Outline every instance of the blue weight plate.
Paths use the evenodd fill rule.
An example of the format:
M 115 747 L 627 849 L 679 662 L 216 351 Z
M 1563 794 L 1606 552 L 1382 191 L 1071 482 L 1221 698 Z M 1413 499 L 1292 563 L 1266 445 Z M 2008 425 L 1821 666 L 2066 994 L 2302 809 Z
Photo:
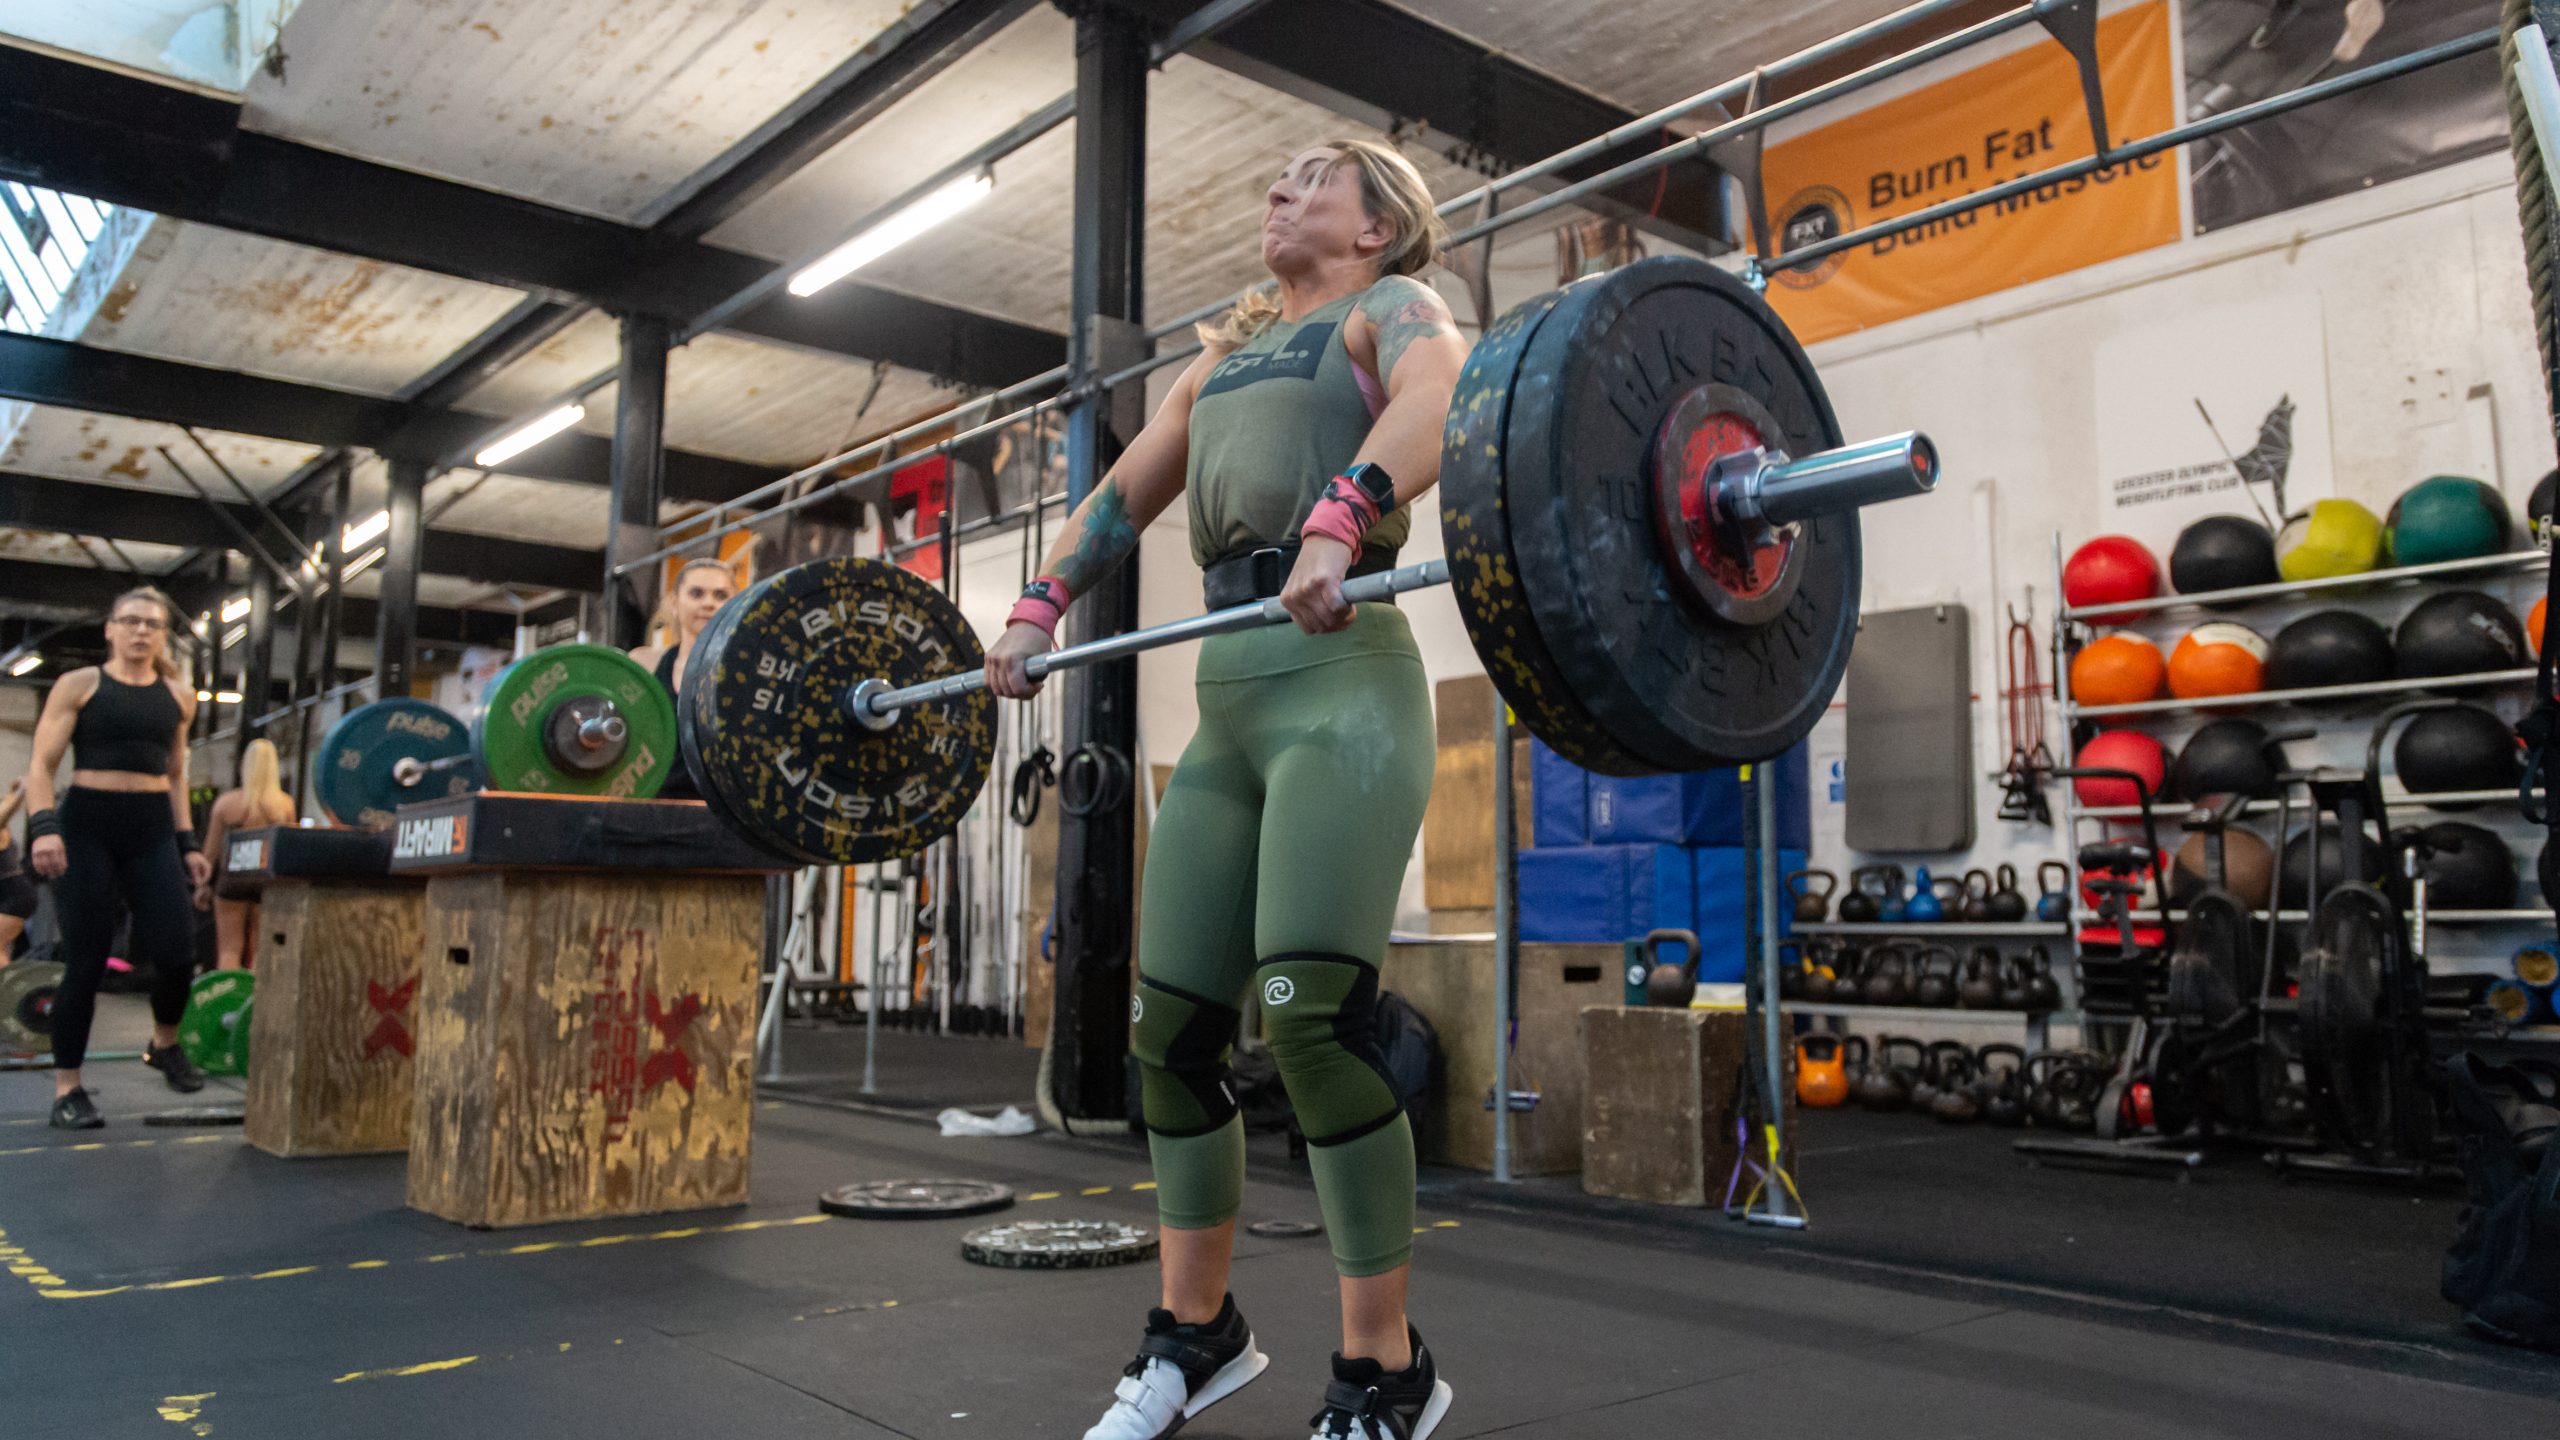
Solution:
M 348 712 L 325 734 L 315 758 L 315 781 L 321 805 L 338 823 L 376 829 L 389 825 L 398 806 L 467 793 L 479 784 L 468 727 L 446 710 L 425 701 L 403 697 L 377 701 Z M 426 763 L 458 759 L 461 763 L 430 771 L 415 784 L 401 784 L 397 769 L 404 758 Z

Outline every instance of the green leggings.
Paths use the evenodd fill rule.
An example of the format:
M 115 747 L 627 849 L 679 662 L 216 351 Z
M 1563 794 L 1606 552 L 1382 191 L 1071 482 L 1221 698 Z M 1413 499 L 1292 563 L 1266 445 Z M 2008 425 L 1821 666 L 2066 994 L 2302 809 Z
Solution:
M 1245 1146 L 1227 1069 L 1248 985 L 1258 985 L 1270 1045 L 1304 1133 L 1338 1270 L 1352 1277 L 1390 1272 L 1409 1259 L 1415 1183 L 1414 1141 L 1374 1042 L 1377 972 L 1431 786 L 1435 741 L 1424 670 L 1405 617 L 1390 605 L 1361 605 L 1349 630 L 1315 637 L 1287 625 L 1206 640 L 1197 667 L 1199 727 L 1171 779 L 1149 839 L 1131 1047 L 1138 1058 L 1162 1223 L 1169 1228 L 1210 1228 L 1234 1219 L 1241 1202 Z

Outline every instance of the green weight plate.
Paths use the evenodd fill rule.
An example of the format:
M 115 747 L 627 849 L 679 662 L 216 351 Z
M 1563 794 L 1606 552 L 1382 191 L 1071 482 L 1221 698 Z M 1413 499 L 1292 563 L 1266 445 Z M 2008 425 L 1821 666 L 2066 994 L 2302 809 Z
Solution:
M 322 807 L 339 823 L 374 830 L 390 825 L 396 806 L 466 793 L 477 784 L 469 731 L 456 717 L 439 707 L 419 699 L 394 697 L 352 709 L 331 726 L 315 754 L 315 787 Z M 456 762 L 403 783 L 402 762 Z
M 1574 694 L 1530 611 L 1512 552 L 1517 518 L 1509 504 L 1505 470 L 1505 446 L 1522 356 L 1562 292 L 1549 292 L 1523 303 L 1499 318 L 1476 345 L 1463 368 L 1444 430 L 1440 486 L 1443 533 L 1455 597 L 1471 642 L 1501 694 L 1523 724 L 1560 755 L 1585 769 L 1624 776 L 1652 769 L 1616 743 Z
M 1035 1269 L 1089 1269 L 1143 1262 L 1156 1256 L 1160 1243 L 1154 1231 L 1122 1222 L 1077 1220 L 1024 1220 L 971 1232 L 963 1239 L 962 1256 L 975 1263 L 1002 1268 Z
M 984 654 L 973 631 L 954 605 L 928 583 L 896 565 L 836 556 L 779 572 L 738 595 L 698 640 L 688 679 L 686 716 L 703 786 L 738 826 L 776 851 L 818 863 L 859 863 L 915 854 L 954 828 L 985 784 L 993 755 L 995 700 L 984 691 L 910 709 L 884 731 L 854 721 L 846 702 L 853 685 L 873 677 L 900 686 L 981 667 Z
M 37 1052 L 50 1046 L 53 1004 L 65 972 L 61 963 L 48 961 L 21 961 L 0 967 L 0 1050 Z
M 243 999 L 230 1024 L 228 1043 L 223 1053 L 217 1073 L 244 1077 L 249 1071 L 255 998 L 254 992 Z
M 1658 511 L 1660 486 L 1698 486 L 1695 468 L 1752 440 L 1801 456 L 1841 445 L 1841 433 L 1813 368 L 1775 313 L 1742 282 L 1701 261 L 1661 256 L 1569 285 L 1526 345 L 1514 385 L 1503 460 L 1520 590 L 1572 693 L 1622 750 L 1663 772 L 1688 772 L 1771 758 L 1801 740 L 1826 710 L 1844 676 L 1859 617 L 1860 527 L 1855 513 L 1803 521 L 1787 539 L 1784 566 L 1737 563 L 1699 537 L 1673 534 Z
M 488 786 L 495 790 L 643 799 L 654 796 L 678 757 L 674 706 L 652 673 L 627 655 L 603 646 L 569 643 L 522 656 L 498 674 L 472 727 L 472 741 Z
M 178 1029 L 180 1046 L 197 1067 L 211 1073 L 238 1073 L 230 1070 L 235 1032 L 245 1032 L 246 1007 L 255 987 L 255 973 L 246 969 L 216 970 L 195 978 Z

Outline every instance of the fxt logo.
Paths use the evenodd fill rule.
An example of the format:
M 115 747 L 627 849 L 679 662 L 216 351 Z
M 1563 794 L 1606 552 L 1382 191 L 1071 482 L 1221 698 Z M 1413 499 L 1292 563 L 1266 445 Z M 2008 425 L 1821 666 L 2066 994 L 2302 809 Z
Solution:
M 266 836 L 235 841 L 228 847 L 226 869 L 234 873 L 261 871 L 266 867 Z
M 368 1060 L 387 1048 L 405 1059 L 414 1056 L 414 1041 L 404 1019 L 420 985 L 420 978 L 414 974 L 396 989 L 385 989 L 378 981 L 366 981 L 368 1003 L 371 1010 L 380 1017 L 364 1042 L 363 1055 Z
M 466 854 L 468 850 L 468 819 L 465 815 L 451 814 L 400 820 L 393 855 L 395 859 L 417 859 L 444 858 Z
M 604 1139 L 609 1143 L 627 1138 L 634 1108 L 670 1080 L 690 1095 L 697 1080 L 697 1063 L 684 1046 L 684 1036 L 706 1008 L 701 996 L 681 993 L 669 1004 L 648 980 L 655 972 L 655 938 L 645 930 L 601 927 L 595 932 L 592 955 L 596 979 L 590 998 L 590 1092 L 602 1100 Z

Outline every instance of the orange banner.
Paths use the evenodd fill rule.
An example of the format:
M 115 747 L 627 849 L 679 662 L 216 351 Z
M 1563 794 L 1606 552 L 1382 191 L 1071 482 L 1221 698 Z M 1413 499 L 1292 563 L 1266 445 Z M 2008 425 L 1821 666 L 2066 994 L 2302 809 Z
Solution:
M 1762 162 L 1774 244 L 1782 253 L 2094 154 L 2078 67 L 2063 46 L 2041 37 L 2025 49 L 1872 106 L 1850 117 L 1768 148 Z M 2048 186 L 1828 257 L 1806 269 L 1773 275 L 1767 297 L 1804 343 L 1815 342 L 2171 242 L 2180 236 L 2180 199 L 2175 163 L 2166 153 Z M 2116 143 L 2164 131 L 2175 124 L 2170 5 L 2152 0 L 2102 19 L 2098 49 L 2111 138 Z

